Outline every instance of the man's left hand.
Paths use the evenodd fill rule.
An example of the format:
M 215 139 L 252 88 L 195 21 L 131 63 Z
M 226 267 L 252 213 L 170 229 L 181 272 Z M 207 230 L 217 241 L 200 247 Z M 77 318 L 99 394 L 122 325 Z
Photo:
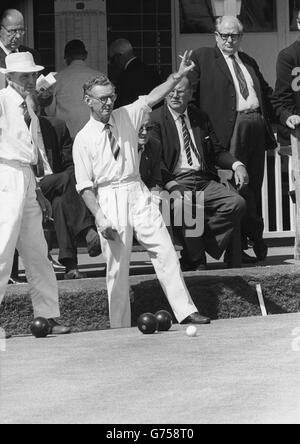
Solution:
M 249 184 L 249 177 L 246 169 L 245 166 L 241 165 L 239 166 L 238 166 L 235 172 L 235 182 L 238 190 L 242 189 L 244 186 Z

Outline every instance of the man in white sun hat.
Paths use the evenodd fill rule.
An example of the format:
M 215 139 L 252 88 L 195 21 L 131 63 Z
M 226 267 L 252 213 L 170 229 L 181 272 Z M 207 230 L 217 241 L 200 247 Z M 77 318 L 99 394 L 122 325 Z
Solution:
M 11 271 L 15 248 L 17 248 L 24 264 L 35 316 L 49 319 L 49 333 L 56 334 L 62 334 L 69 333 L 70 329 L 59 324 L 54 320 L 60 316 L 56 278 L 51 264 L 47 257 L 48 253 L 42 226 L 42 212 L 36 198 L 37 178 L 43 175 L 45 166 L 45 156 L 43 144 L 39 134 L 38 120 L 33 111 L 30 95 L 35 90 L 38 73 L 45 68 L 35 64 L 32 54 L 28 52 L 10 53 L 6 58 L 6 69 L 0 69 L 6 75 L 8 86 L 0 91 L 0 305 L 4 297 L 7 284 Z

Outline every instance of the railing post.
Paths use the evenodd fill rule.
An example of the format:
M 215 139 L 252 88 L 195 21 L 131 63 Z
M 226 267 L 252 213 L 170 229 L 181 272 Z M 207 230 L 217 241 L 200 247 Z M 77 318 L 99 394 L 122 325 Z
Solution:
M 295 235 L 295 249 L 294 256 L 295 260 L 300 260 L 300 127 L 298 126 L 295 131 L 293 131 L 291 135 L 292 157 L 293 172 L 294 176 L 295 183 L 296 205 L 296 212 Z

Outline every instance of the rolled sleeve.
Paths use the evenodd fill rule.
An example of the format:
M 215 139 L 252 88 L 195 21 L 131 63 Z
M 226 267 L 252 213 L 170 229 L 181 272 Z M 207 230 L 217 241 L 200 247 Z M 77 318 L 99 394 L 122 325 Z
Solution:
M 127 110 L 129 114 L 131 120 L 136 130 L 139 130 L 144 120 L 146 115 L 152 112 L 152 108 L 148 106 L 147 101 L 147 97 L 149 96 L 140 96 L 138 100 L 137 100 L 131 104 L 126 106 Z
M 94 184 L 93 176 L 93 172 L 91 159 L 88 153 L 87 148 L 82 142 L 80 137 L 76 137 L 74 142 L 73 151 L 73 157 L 75 168 L 76 188 L 79 193 L 88 188 L 93 188 Z

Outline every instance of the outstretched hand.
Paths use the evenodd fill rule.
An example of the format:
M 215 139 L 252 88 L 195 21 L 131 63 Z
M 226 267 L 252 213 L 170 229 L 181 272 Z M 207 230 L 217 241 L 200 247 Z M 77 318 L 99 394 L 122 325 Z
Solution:
M 181 62 L 178 72 L 179 75 L 184 76 L 189 72 L 194 69 L 195 65 L 195 63 L 190 59 L 192 52 L 193 51 L 187 51 L 186 49 L 183 56 L 178 56 L 182 59 Z

